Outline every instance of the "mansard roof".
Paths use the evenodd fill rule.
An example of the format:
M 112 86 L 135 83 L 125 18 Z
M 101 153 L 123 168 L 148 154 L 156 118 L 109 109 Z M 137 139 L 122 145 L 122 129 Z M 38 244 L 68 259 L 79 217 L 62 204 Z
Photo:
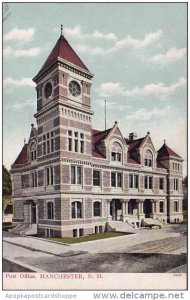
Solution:
M 76 53 L 70 45 L 63 35 L 61 35 L 50 54 L 49 55 L 42 67 L 38 73 L 35 77 L 36 77 L 44 71 L 55 62 L 60 58 L 84 70 L 85 71 L 90 72 L 88 69 Z
M 165 144 L 167 143 L 164 143 L 162 147 L 158 150 L 158 157 L 156 158 L 161 159 L 163 157 L 174 157 L 182 159 L 181 157 L 170 148 Z
M 27 148 L 28 144 L 25 144 L 22 149 L 18 156 L 13 164 L 13 165 L 22 164 L 26 163 L 28 161 L 27 154 Z

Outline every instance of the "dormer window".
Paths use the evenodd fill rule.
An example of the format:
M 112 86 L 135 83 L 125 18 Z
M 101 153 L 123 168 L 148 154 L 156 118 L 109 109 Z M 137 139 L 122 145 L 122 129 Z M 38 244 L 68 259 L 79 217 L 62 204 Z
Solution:
M 36 144 L 37 143 L 33 142 L 30 147 L 30 157 L 31 161 L 33 161 L 37 159 L 37 155 Z
M 122 149 L 119 143 L 115 142 L 116 143 L 113 143 L 111 150 L 111 160 L 114 161 L 121 162 L 122 156 Z
M 153 158 L 152 160 L 152 154 L 150 150 L 147 150 L 144 157 L 144 165 L 147 166 L 151 167 L 153 163 L 152 162 Z

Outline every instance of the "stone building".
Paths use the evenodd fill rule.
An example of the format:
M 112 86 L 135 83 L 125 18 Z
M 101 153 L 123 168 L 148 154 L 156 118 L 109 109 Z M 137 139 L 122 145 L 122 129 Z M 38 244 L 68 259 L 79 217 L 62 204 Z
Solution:
M 29 138 L 11 168 L 13 187 L 14 213 L 13 221 L 16 225 L 17 233 L 36 234 L 43 236 L 68 236 L 75 237 L 95 233 L 103 232 L 110 229 L 118 229 L 121 224 L 127 228 L 134 227 L 138 228 L 142 225 L 159 222 L 179 222 L 183 220 L 182 205 L 182 167 L 183 159 L 177 154 L 164 142 L 163 146 L 157 151 L 154 147 L 149 132 L 142 138 L 138 138 L 136 133 L 130 133 L 126 139 L 122 134 L 116 121 L 112 128 L 102 131 L 93 129 L 92 124 L 91 92 L 92 74 L 71 47 L 62 34 L 40 70 L 33 79 L 36 84 L 37 100 L 36 127 L 32 124 Z

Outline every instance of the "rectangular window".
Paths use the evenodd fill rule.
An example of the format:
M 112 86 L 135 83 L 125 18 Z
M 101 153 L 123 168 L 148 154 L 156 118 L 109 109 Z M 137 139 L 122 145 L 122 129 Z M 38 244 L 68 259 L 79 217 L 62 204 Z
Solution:
M 77 229 L 73 229 L 73 236 L 74 238 L 77 237 Z
M 53 177 L 53 167 L 47 167 L 46 170 L 46 184 L 49 185 L 53 185 L 54 178 Z
M 144 185 L 145 189 L 152 189 L 153 187 L 153 177 L 151 176 L 145 176 L 144 179 Z
M 47 154 L 51 153 L 50 152 L 50 143 L 48 139 L 47 144 Z
M 93 170 L 93 185 L 96 186 L 100 186 L 100 171 L 96 170 Z
M 176 178 L 174 178 L 174 190 L 177 191 L 178 191 L 179 187 L 179 180 Z
M 54 152 L 54 139 L 51 139 L 51 152 Z
M 111 176 L 111 185 L 112 187 L 116 187 L 116 173 L 113 173 L 112 171 Z
M 129 188 L 138 188 L 138 175 L 133 174 L 129 174 Z
M 74 132 L 74 136 L 73 137 L 73 132 L 70 130 L 68 130 L 68 151 L 72 151 L 82 153 L 84 153 L 85 149 L 84 144 L 84 133 Z
M 121 187 L 122 185 L 122 174 L 121 173 L 117 173 L 117 187 Z
M 43 155 L 46 155 L 46 143 L 44 141 L 43 146 Z
M 71 166 L 71 184 L 80 184 L 81 186 L 82 182 L 82 168 L 79 166 Z
M 80 153 L 84 153 L 84 141 L 80 141 Z
M 31 172 L 31 187 L 37 187 L 37 172 L 33 172 L 32 174 Z
M 70 138 L 68 139 L 69 143 L 69 151 L 72 151 L 72 138 Z
M 179 210 L 179 206 L 178 201 L 174 201 L 174 212 L 178 212 Z
M 118 172 L 111 172 L 111 186 L 114 187 L 122 187 L 122 174 Z
M 84 236 L 84 229 L 83 228 L 79 228 L 79 237 L 82 236 Z
M 164 178 L 159 178 L 159 188 L 160 190 L 164 190 Z
M 78 140 L 75 139 L 75 145 L 74 143 L 75 147 L 75 152 L 78 152 Z
M 111 157 L 112 161 L 119 161 L 120 163 L 121 159 L 121 153 L 117 152 L 111 152 Z

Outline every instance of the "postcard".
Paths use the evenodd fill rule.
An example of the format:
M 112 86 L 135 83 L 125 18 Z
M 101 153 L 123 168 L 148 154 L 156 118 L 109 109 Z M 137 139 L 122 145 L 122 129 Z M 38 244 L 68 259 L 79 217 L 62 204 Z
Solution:
M 133 291 L 176 291 L 178 298 L 183 298 L 182 291 L 187 291 L 187 3 L 144 3 L 42 2 L 5 2 L 3 6 L 3 232 L 3 292 L 46 291 L 50 293 L 58 291 L 122 291 L 116 299 L 137 298 Z M 94 298 L 107 298 L 101 294 L 94 294 Z M 162 298 L 159 293 L 154 299 Z M 126 291 L 131 291 L 130 298 Z

